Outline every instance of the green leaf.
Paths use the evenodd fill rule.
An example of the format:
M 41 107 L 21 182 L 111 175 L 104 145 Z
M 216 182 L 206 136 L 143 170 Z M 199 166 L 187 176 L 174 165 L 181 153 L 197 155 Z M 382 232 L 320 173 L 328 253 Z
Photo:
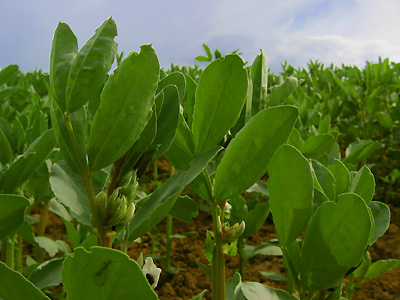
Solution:
M 0 297 L 4 300 L 19 300 L 23 299 L 36 300 L 51 300 L 47 296 L 42 293 L 35 285 L 28 280 L 20 273 L 11 269 L 5 264 L 2 262 L 0 262 L 0 272 L 2 275 L 2 280 L 0 280 Z
M 357 172 L 357 174 L 356 175 L 351 182 L 350 191 L 358 195 L 368 204 L 371 202 L 375 191 L 375 180 L 373 175 L 368 167 L 364 166 Z
M 1 175 L 0 182 L 0 190 L 4 193 L 14 193 L 14 191 L 34 174 L 46 159 L 52 150 L 56 143 L 52 128 L 46 131 L 30 145 L 23 155 L 18 157 L 13 161 L 5 172 Z
M 158 157 L 166 152 L 169 148 L 175 136 L 178 125 L 180 110 L 179 97 L 179 93 L 177 87 L 173 85 L 169 85 L 162 90 L 164 97 L 164 101 L 160 112 L 157 119 L 157 132 L 152 145 L 159 145 L 156 156 L 154 157 Z
M 90 206 L 89 201 L 84 183 L 82 181 L 81 177 L 71 171 L 65 163 L 61 161 L 53 165 L 51 172 L 50 181 L 51 187 L 58 201 L 62 203 L 66 207 L 73 218 L 77 220 L 80 224 L 91 226 L 90 219 Z
M 248 214 L 245 219 L 245 230 L 242 235 L 243 238 L 248 238 L 255 234 L 262 226 L 266 220 L 269 214 L 270 210 L 270 204 L 267 202 L 263 203 L 260 203 L 256 205 L 253 209 L 248 212 Z
M 313 160 L 311 160 L 311 164 L 315 175 L 319 185 L 319 190 L 324 193 L 324 194 L 329 200 L 334 201 L 335 199 L 335 179 L 331 172 L 323 165 L 317 161 Z
M 193 160 L 188 171 L 180 171 L 166 181 L 153 193 L 150 196 L 140 207 L 136 213 L 129 226 L 129 240 L 132 241 L 146 233 L 148 231 L 161 221 L 168 213 L 175 203 L 178 196 L 187 185 L 196 178 L 201 171 L 206 167 L 208 163 L 217 153 L 221 149 L 217 147 L 206 152 L 200 155 Z
M 22 196 L 12 195 L 0 194 L 0 240 L 2 240 L 17 230 L 24 222 L 25 210 L 29 204 L 29 200 Z
M 368 140 L 361 140 L 361 141 L 351 144 L 346 150 L 346 157 L 342 160 L 344 164 L 355 164 L 361 161 L 373 152 L 380 146 L 380 142 L 376 141 Z
M 195 102 L 195 95 L 197 87 L 197 83 L 188 75 L 185 75 L 186 81 L 186 110 L 188 122 L 189 125 L 191 125 L 193 120 L 193 114 Z
M 376 242 L 377 239 L 384 234 L 389 227 L 390 219 L 390 210 L 388 206 L 381 202 L 373 201 L 368 204 L 368 207 L 371 209 L 375 225 L 374 231 L 371 239 L 370 244 L 371 245 Z
M 391 270 L 395 269 L 400 268 L 400 260 L 398 259 L 390 259 L 386 260 L 380 260 L 372 264 L 369 268 L 365 276 L 365 279 L 368 279 L 376 277 L 381 275 Z
M 75 250 L 74 254 L 65 259 L 64 266 L 62 273 L 62 282 L 68 299 L 81 300 L 93 299 L 104 300 L 108 299 L 121 300 L 125 300 L 134 297 L 138 299 L 154 300 L 159 299 L 151 287 L 144 274 L 138 264 L 123 252 L 117 250 L 99 247 L 92 247 L 90 253 L 80 247 Z
M 78 231 L 76 229 L 72 223 L 67 220 L 64 219 L 64 224 L 67 231 L 68 237 L 70 240 L 72 250 L 80 245 L 80 239 Z
M 247 257 L 249 258 L 253 257 L 257 255 L 274 256 L 282 256 L 282 252 L 280 247 L 275 244 L 269 242 L 265 242 L 257 246 L 245 245 L 245 249 Z
M 60 250 L 56 242 L 49 238 L 42 236 L 39 236 L 35 237 L 35 240 L 39 245 L 42 248 L 48 253 L 50 257 L 52 257 Z
M 331 288 L 337 286 L 348 270 L 358 265 L 362 259 L 370 240 L 373 229 L 373 223 L 371 219 L 371 213 L 364 201 L 356 194 L 349 193 L 338 196 L 338 203 L 330 202 L 326 202 L 321 205 L 311 219 L 303 241 L 300 274 L 304 289 L 311 292 Z
M 178 94 L 179 102 L 181 105 L 185 96 L 186 86 L 186 82 L 185 75 L 180 72 L 173 72 L 158 82 L 157 93 L 161 92 L 164 88 L 170 85 L 175 85 L 178 90 Z
M 268 108 L 255 115 L 235 137 L 230 143 L 227 148 L 221 162 L 217 168 L 215 179 L 215 198 L 220 201 L 233 197 L 244 192 L 256 182 L 267 171 L 269 163 L 273 155 L 280 145 L 286 142 L 295 123 L 298 117 L 298 109 L 292 106 L 278 106 L 280 107 Z
M 267 94 L 268 80 L 268 68 L 266 56 L 262 49 L 261 52 L 255 59 L 251 67 L 251 73 L 250 78 L 251 76 L 253 90 L 252 91 L 252 102 L 251 107 L 253 116 L 261 110 L 265 108 Z
M 343 193 L 348 192 L 348 190 L 350 183 L 350 173 L 346 166 L 339 160 L 335 159 L 334 160 L 335 164 L 328 167 L 329 171 L 331 172 L 335 179 L 336 183 L 335 190 L 336 188 L 336 196 L 337 196 Z
M 271 271 L 259 271 L 261 275 L 262 275 L 268 279 L 276 281 L 287 282 L 288 280 L 288 278 L 284 275 L 283 274 Z
M 14 76 L 18 71 L 18 65 L 14 64 L 11 64 L 5 67 L 0 70 L 0 86 L 2 86 L 4 84 Z
M 146 125 L 151 115 L 151 111 L 154 100 L 154 96 L 159 75 L 159 65 L 157 57 L 153 48 L 148 45 L 143 45 L 139 54 L 133 53 L 126 58 L 110 77 L 105 86 L 101 96 L 101 103 L 94 118 L 90 133 L 88 150 L 89 166 L 92 171 L 100 169 L 111 164 L 121 157 L 134 143 L 139 137 Z
M 330 134 L 320 134 L 318 135 L 310 136 L 299 149 L 307 158 L 312 159 L 318 160 L 322 155 L 330 151 L 333 146 L 335 142 L 334 137 Z
M 131 148 L 130 148 L 125 156 L 124 161 L 119 173 L 119 177 L 126 175 L 128 172 L 132 171 L 146 151 L 151 145 L 156 135 L 157 129 L 157 118 L 154 112 L 153 112 L 148 122 L 139 137 Z
M 267 101 L 267 106 L 271 107 L 283 104 L 285 104 L 285 101 L 290 95 L 298 86 L 298 79 L 294 77 L 287 77 L 284 82 L 279 85 L 275 86 L 272 87 L 271 91 L 271 95 L 270 95 L 268 100 Z
M 9 141 L 2 130 L 0 128 L 0 163 L 3 165 L 5 165 L 9 163 L 13 158 L 13 151 L 12 149 Z
M 235 300 L 299 300 L 294 296 L 290 295 L 285 291 L 277 289 L 255 282 L 245 282 L 240 285 L 235 292 Z
M 96 29 L 95 34 L 88 40 L 75 57 L 71 65 L 66 84 L 65 95 L 65 101 L 66 111 L 71 113 L 82 107 L 91 97 L 103 82 L 113 62 L 117 48 L 117 43 L 113 40 L 117 33 L 117 29 L 114 20 L 110 18 L 104 22 L 100 27 Z
M 313 191 L 314 187 L 310 164 L 308 160 L 295 148 L 289 145 L 282 145 L 276 152 L 270 163 L 269 172 L 268 188 L 270 195 L 270 207 L 279 241 L 280 245 L 285 247 L 295 240 L 303 231 L 307 225 L 308 221 L 312 214 L 313 200 Z
M 191 223 L 193 222 L 193 218 L 197 217 L 198 213 L 198 206 L 195 200 L 187 196 L 179 196 L 174 205 L 171 209 L 169 213 L 175 218 L 186 222 Z
M 194 297 L 190 300 L 203 300 L 203 298 L 205 294 L 207 291 L 208 290 L 203 290 L 202 292 L 198 294 Z
M 378 120 L 378 121 L 384 128 L 388 129 L 392 129 L 393 127 L 393 121 L 389 114 L 382 112 L 375 112 L 375 116 Z
M 330 115 L 326 115 L 320 122 L 318 128 L 318 134 L 324 134 L 329 133 L 329 132 L 331 128 L 331 120 Z
M 193 139 L 192 134 L 182 114 L 179 114 L 179 120 L 178 125 L 174 139 L 169 149 L 166 154 L 168 159 L 177 170 L 187 170 L 189 166 L 189 162 L 194 158 L 194 150 Z
M 50 56 L 49 79 L 49 84 L 55 99 L 62 112 L 66 111 L 65 95 L 68 76 L 70 71 L 71 66 L 78 52 L 78 45 L 76 37 L 70 28 L 66 23 L 59 22 L 54 34 Z
M 212 61 L 212 54 L 210 49 L 207 44 L 203 43 L 203 47 L 207 55 L 208 61 Z
M 241 284 L 241 277 L 239 273 L 237 272 L 226 282 L 225 286 L 226 292 L 226 300 L 235 300 L 235 290 L 238 285 Z
M 51 118 L 55 136 L 64 159 L 72 171 L 78 174 L 83 174 L 85 171 L 82 161 L 86 164 L 87 140 L 86 115 L 85 109 L 83 108 L 76 111 L 69 116 L 79 148 L 79 155 L 74 149 L 74 145 L 68 132 L 64 117 L 60 109 L 53 106 L 51 110 Z
M 40 289 L 44 289 L 49 287 L 58 286 L 61 282 L 61 272 L 63 267 L 63 263 L 65 258 L 56 258 L 45 262 L 37 267 L 35 271 L 31 273 L 28 279 Z
M 247 73 L 245 69 L 243 60 L 237 55 L 227 55 L 224 60 L 217 60 L 208 65 L 201 75 L 199 83 L 196 90 L 196 97 L 193 118 L 192 130 L 195 149 L 195 153 L 199 154 L 217 145 L 225 135 L 235 124 L 239 117 L 246 98 L 247 88 Z

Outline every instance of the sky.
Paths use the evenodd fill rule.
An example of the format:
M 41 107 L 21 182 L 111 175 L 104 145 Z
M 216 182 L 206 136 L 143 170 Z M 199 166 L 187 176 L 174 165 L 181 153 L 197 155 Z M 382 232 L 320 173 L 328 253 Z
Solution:
M 0 68 L 13 64 L 18 64 L 23 72 L 31 71 L 37 68 L 48 71 L 50 52 L 53 35 L 59 21 L 67 23 L 75 34 L 80 48 L 103 21 L 111 16 L 115 20 L 118 30 L 118 52 L 140 51 L 140 45 L 151 43 L 157 53 L 161 66 L 168 68 L 171 63 L 182 65 L 194 65 L 196 55 L 205 55 L 201 44 L 206 43 L 213 51 L 216 47 L 225 55 L 239 48 L 243 58 L 251 64 L 262 48 L 266 54 L 268 65 L 272 71 L 277 73 L 282 70 L 281 63 L 286 61 L 295 67 L 306 67 L 310 60 L 318 60 L 326 65 L 356 65 L 363 69 L 367 60 L 376 62 L 381 57 L 400 63 L 400 0 L 394 0 L 69 0 L 0 0 Z

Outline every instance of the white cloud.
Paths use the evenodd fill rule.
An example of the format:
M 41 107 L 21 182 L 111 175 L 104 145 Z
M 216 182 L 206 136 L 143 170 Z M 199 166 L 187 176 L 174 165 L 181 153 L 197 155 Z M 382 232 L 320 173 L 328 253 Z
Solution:
M 203 53 L 202 42 L 208 43 L 212 49 L 219 48 L 224 54 L 238 48 L 244 53 L 243 58 L 251 63 L 261 48 L 266 52 L 269 64 L 273 71 L 281 71 L 280 64 L 286 60 L 296 66 L 306 66 L 310 59 L 318 59 L 327 64 L 334 63 L 338 65 L 342 63 L 364 66 L 366 60 L 375 60 L 380 56 L 399 61 L 400 40 L 398 39 L 400 24 L 400 1 L 396 0 L 250 0 L 204 0 L 200 1 L 178 0 L 165 1 L 161 0 L 134 1 L 88 0 L 82 1 L 74 0 L 67 3 L 42 0 L 30 4 L 26 1 L 5 1 L 4 6 L 0 13 L 0 37 L 6 47 L 0 48 L 0 67 L 10 63 L 20 64 L 24 70 L 31 70 L 36 66 L 47 70 L 52 36 L 59 20 L 67 22 L 76 33 L 80 46 L 93 34 L 94 30 L 105 19 L 112 15 L 118 25 L 118 35 L 119 51 L 138 51 L 141 44 L 152 43 L 163 66 L 169 66 L 170 62 L 181 64 L 193 64 L 195 56 Z

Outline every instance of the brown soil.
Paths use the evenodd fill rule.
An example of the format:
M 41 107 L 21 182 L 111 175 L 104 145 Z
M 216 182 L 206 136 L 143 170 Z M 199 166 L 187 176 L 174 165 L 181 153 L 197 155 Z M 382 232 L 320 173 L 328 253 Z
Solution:
M 159 283 L 156 290 L 161 300 L 186 300 L 190 299 L 205 289 L 209 290 L 205 295 L 205 299 L 211 299 L 211 281 L 197 265 L 197 261 L 207 266 L 207 260 L 203 254 L 203 245 L 205 238 L 206 230 L 212 230 L 212 220 L 210 215 L 200 210 L 199 216 L 191 223 L 187 223 L 177 220 L 173 220 L 173 233 L 183 233 L 195 230 L 198 234 L 174 240 L 172 246 L 172 267 L 182 269 L 178 274 L 173 275 L 165 271 L 165 260 L 159 260 L 155 263 L 163 269 Z M 396 269 L 376 278 L 368 280 L 357 288 L 353 296 L 353 300 L 392 300 L 399 299 L 400 291 L 400 269 Z M 390 206 L 392 216 L 389 229 L 373 246 L 370 250 L 372 261 L 395 258 L 400 260 L 400 207 Z M 281 258 L 259 255 L 249 260 L 247 272 L 242 280 L 259 282 L 277 288 L 286 289 L 286 283 L 269 280 L 262 276 L 258 271 L 273 271 L 285 274 L 286 270 L 283 266 Z M 128 254 L 135 260 L 142 251 L 145 256 L 151 253 L 152 243 L 155 243 L 155 253 L 164 257 L 166 240 L 161 234 L 153 235 L 149 233 L 142 237 L 140 243 L 131 243 Z M 60 239 L 68 240 L 62 220 L 50 212 L 50 217 L 45 235 L 55 240 Z M 255 246 L 276 237 L 272 220 L 270 216 L 260 231 L 246 242 Z M 238 268 L 238 257 L 226 257 L 226 279 L 230 278 Z M 169 172 L 169 167 L 161 164 L 159 168 L 160 174 Z M 165 222 L 158 225 L 159 233 L 165 233 Z M 151 185 L 146 187 L 151 189 Z

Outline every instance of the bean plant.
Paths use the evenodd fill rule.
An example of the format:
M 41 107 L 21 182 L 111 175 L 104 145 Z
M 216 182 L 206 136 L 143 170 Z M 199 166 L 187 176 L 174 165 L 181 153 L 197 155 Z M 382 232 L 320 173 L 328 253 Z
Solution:
M 281 77 L 269 74 L 264 50 L 249 67 L 236 52 L 223 56 L 218 50 L 214 61 L 208 46 L 203 45 L 208 57 L 199 58 L 211 63 L 204 69 L 162 71 L 155 51 L 150 44 L 141 46 L 140 51 L 117 55 L 117 27 L 111 18 L 104 21 L 91 38 L 79 50 L 76 37 L 68 25 L 60 22 L 55 31 L 51 48 L 49 73 L 34 72 L 23 78 L 15 64 L 0 70 L 0 98 L 5 102 L 1 105 L 0 134 L 1 145 L 0 158 L 0 239 L 2 243 L 0 269 L 0 297 L 5 300 L 30 299 L 51 299 L 42 291 L 62 283 L 64 291 L 57 296 L 62 299 L 159 299 L 155 291 L 161 271 L 150 258 L 138 253 L 134 260 L 126 254 L 131 244 L 167 217 L 167 270 L 174 273 L 170 259 L 173 217 L 187 221 L 198 214 L 195 199 L 200 198 L 207 203 L 212 220 L 204 245 L 204 253 L 211 266 L 212 300 L 264 299 L 299 300 L 341 299 L 343 291 L 348 300 L 362 281 L 399 266 L 398 260 L 371 262 L 368 249 L 389 227 L 390 213 L 387 205 L 374 199 L 375 179 L 364 159 L 376 149 L 375 142 L 363 140 L 350 147 L 346 157 L 342 156 L 339 141 L 342 127 L 334 122 L 336 104 L 327 101 L 323 104 L 331 110 L 323 116 L 315 108 L 315 95 L 307 99 L 303 87 L 307 84 L 317 89 L 320 82 L 298 76 Z M 272 243 L 249 249 L 244 242 L 260 229 L 271 211 L 278 239 L 276 243 L 288 273 L 288 289 L 283 291 L 255 282 L 242 282 L 247 259 Z M 164 182 L 157 182 L 153 192 L 144 193 L 139 184 L 147 170 L 163 154 L 177 171 Z M 70 243 L 54 241 L 43 236 L 46 216 L 49 209 L 63 219 Z M 24 271 L 22 260 L 22 239 L 45 250 L 52 258 L 60 249 L 64 255 L 42 263 L 31 258 Z M 227 280 L 225 276 L 225 255 L 240 255 L 239 272 Z M 39 234 L 35 237 L 29 213 L 39 201 L 43 203 Z M 358 94 L 347 84 L 334 79 L 337 89 L 349 91 L 351 100 Z M 381 124 L 388 124 L 388 118 L 383 113 L 376 115 Z M 193 197 L 180 195 L 188 185 Z M 118 67 L 108 75 L 116 56 Z M 254 196 L 248 200 L 248 195 L 255 192 L 265 199 Z M 286 66 L 285 72 L 294 75 L 298 74 Z M 193 299 L 202 299 L 204 291 Z M 312 73 L 321 71 L 313 66 Z

